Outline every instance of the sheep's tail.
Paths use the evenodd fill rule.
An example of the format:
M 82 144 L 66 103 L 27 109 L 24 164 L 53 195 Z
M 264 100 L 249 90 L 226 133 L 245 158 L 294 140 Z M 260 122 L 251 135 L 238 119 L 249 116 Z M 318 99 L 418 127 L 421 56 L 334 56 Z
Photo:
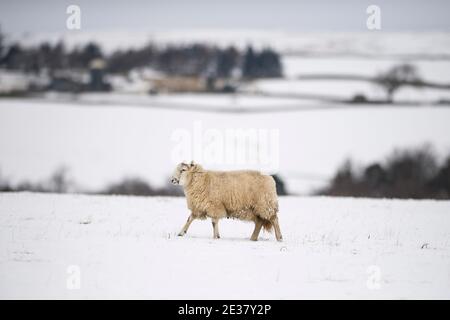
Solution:
M 265 231 L 271 233 L 272 229 L 273 229 L 273 225 L 271 221 L 269 220 L 263 220 L 263 227 Z

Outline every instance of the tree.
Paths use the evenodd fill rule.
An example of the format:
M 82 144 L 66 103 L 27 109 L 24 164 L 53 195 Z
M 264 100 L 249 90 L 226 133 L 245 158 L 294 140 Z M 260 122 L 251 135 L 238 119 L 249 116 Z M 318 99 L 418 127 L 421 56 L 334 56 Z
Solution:
M 23 53 L 22 49 L 19 44 L 12 44 L 7 50 L 6 54 L 3 59 L 3 62 L 8 69 L 20 69 L 23 67 L 22 64 L 22 60 Z
M 258 71 L 257 76 L 259 77 L 272 78 L 277 77 L 281 77 L 282 73 L 281 63 L 279 57 L 279 55 L 270 49 L 265 49 L 260 52 L 257 58 Z
M 270 49 L 265 49 L 260 52 L 255 52 L 251 46 L 249 46 L 244 56 L 244 60 L 243 64 L 242 71 L 244 78 L 250 79 L 259 78 L 267 78 L 280 77 L 282 74 L 282 68 L 279 56 L 277 53 Z
M 67 193 L 71 187 L 72 186 L 72 182 L 68 177 L 68 169 L 65 167 L 60 167 L 54 172 L 47 183 L 46 188 L 49 192 L 60 193 Z
M 254 78 L 256 77 L 257 69 L 256 56 L 252 47 L 250 46 L 249 46 L 244 56 L 243 66 L 242 69 L 242 73 L 244 78 Z
M 0 65 L 2 65 L 3 54 L 4 48 L 4 36 L 1 29 L 1 25 L 0 27 Z
M 239 59 L 239 52 L 234 47 L 230 47 L 225 50 L 219 50 L 218 54 L 217 63 L 217 75 L 220 77 L 227 78 L 231 77 L 231 74 L 233 70 L 237 67 Z
M 101 49 L 96 43 L 90 42 L 84 48 L 81 54 L 81 59 L 83 67 L 87 68 L 92 60 L 99 58 L 102 58 L 103 56 Z
M 450 196 L 450 156 L 449 156 L 444 163 L 430 184 L 433 189 L 435 190 L 438 195 L 444 198 L 449 198 Z
M 339 170 L 329 185 L 319 192 L 321 194 L 330 195 L 364 197 L 414 198 L 448 198 L 450 195 L 450 156 L 447 160 L 440 168 L 437 164 L 437 159 L 430 146 L 425 146 L 415 150 L 402 150 L 393 152 L 387 159 L 384 164 L 375 163 L 368 166 L 361 170 L 356 171 L 352 169 L 350 163 L 346 163 Z
M 406 64 L 402 64 L 393 67 L 386 72 L 381 74 L 376 77 L 375 82 L 386 91 L 387 99 L 390 102 L 392 102 L 394 93 L 401 87 L 405 85 L 411 84 L 416 85 L 422 82 L 414 65 Z
M 370 165 L 364 170 L 364 174 L 363 177 L 364 181 L 368 186 L 371 190 L 376 189 L 383 186 L 386 182 L 387 176 L 386 172 L 382 165 L 378 164 L 379 163 L 375 163 L 371 165 Z

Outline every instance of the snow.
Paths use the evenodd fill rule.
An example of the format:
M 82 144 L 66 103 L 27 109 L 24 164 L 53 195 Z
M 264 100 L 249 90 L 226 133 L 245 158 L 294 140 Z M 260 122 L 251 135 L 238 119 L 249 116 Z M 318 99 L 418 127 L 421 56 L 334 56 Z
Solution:
M 150 107 L 156 107 L 168 109 L 190 109 L 208 112 L 220 112 L 253 111 L 268 110 L 286 107 L 311 106 L 317 102 L 311 99 L 283 98 L 238 94 L 202 93 L 185 93 L 161 94 L 151 95 L 147 93 L 143 94 L 113 93 L 86 93 L 78 95 L 74 99 L 73 95 L 69 95 L 52 92 L 46 95 L 47 101 L 58 102 L 66 102 L 78 104 L 107 105 L 105 106 L 122 106 L 126 105 Z
M 8 93 L 16 91 L 24 91 L 28 89 L 30 85 L 37 85 L 42 86 L 48 84 L 49 80 L 47 75 L 43 74 L 39 75 L 29 74 L 25 74 L 21 72 L 2 69 L 0 69 L 0 93 Z
M 178 130 L 193 132 L 195 123 L 200 123 L 203 129 L 216 129 L 223 133 L 225 129 L 252 128 L 256 129 L 279 130 L 279 150 L 274 154 L 279 160 L 279 174 L 287 181 L 290 192 L 306 193 L 323 184 L 346 158 L 350 157 L 363 164 L 382 160 L 396 148 L 414 148 L 429 142 L 441 158 L 447 156 L 450 149 L 450 109 L 443 107 L 398 107 L 357 105 L 353 108 L 341 108 L 313 105 L 303 111 L 268 112 L 226 113 L 208 112 L 181 106 L 174 108 L 151 105 L 142 106 L 124 105 L 84 104 L 80 102 L 50 102 L 42 100 L 22 99 L 1 99 L 0 104 L 0 167 L 2 176 L 14 183 L 24 180 L 41 181 L 47 178 L 60 166 L 67 165 L 71 177 L 84 189 L 97 189 L 128 176 L 142 177 L 153 185 L 165 185 L 177 162 L 191 159 L 173 159 L 172 154 L 176 144 L 172 139 L 173 133 Z M 214 169 L 242 169 L 248 166 L 230 167 L 204 161 L 204 167 Z
M 258 89 L 264 92 L 275 94 L 286 94 L 309 95 L 317 95 L 322 97 L 340 99 L 351 99 L 356 94 L 362 93 L 366 95 L 367 98 L 377 99 L 381 99 L 385 98 L 385 93 L 373 84 L 365 81 L 358 81 L 314 80 L 294 80 L 288 81 L 280 79 L 273 79 L 271 80 L 259 80 L 253 85 Z
M 217 129 L 223 133 L 227 128 L 277 129 L 281 135 L 278 155 L 280 160 L 278 172 L 287 183 L 288 190 L 295 193 L 306 194 L 324 185 L 343 161 L 349 157 L 363 164 L 382 160 L 396 148 L 415 148 L 427 143 L 431 144 L 441 158 L 447 156 L 450 149 L 450 108 L 429 106 L 440 100 L 450 100 L 450 90 L 401 88 L 395 93 L 394 101 L 413 102 L 424 107 L 395 106 L 340 105 L 311 98 L 351 99 L 359 93 L 370 99 L 384 99 L 386 94 L 382 89 L 367 81 L 311 80 L 306 77 L 317 75 L 351 75 L 373 77 L 397 64 L 406 62 L 415 65 L 424 80 L 441 84 L 450 83 L 450 33 L 398 33 L 380 32 L 342 33 L 295 33 L 242 30 L 176 30 L 168 32 L 146 33 L 132 33 L 124 31 L 96 33 L 86 31 L 61 34 L 39 34 L 15 35 L 11 39 L 19 39 L 26 44 L 36 44 L 43 40 L 55 42 L 62 37 L 69 47 L 96 40 L 109 52 L 117 48 L 140 47 L 150 40 L 158 44 L 204 42 L 220 46 L 234 44 L 244 49 L 250 43 L 258 47 L 272 46 L 281 53 L 286 79 L 255 80 L 242 88 L 249 94 L 161 94 L 153 96 L 146 94 L 151 86 L 148 79 L 160 76 L 154 70 L 146 69 L 131 72 L 128 78 L 109 75 L 109 79 L 121 93 L 66 95 L 50 93 L 43 99 L 1 99 L 0 104 L 0 174 L 14 183 L 24 180 L 41 181 L 61 166 L 67 166 L 73 179 L 79 183 L 81 189 L 97 189 L 128 176 L 138 176 L 157 186 L 165 184 L 175 164 L 171 157 L 174 147 L 171 135 L 180 128 L 193 132 L 193 124 L 200 122 L 205 129 Z M 0 91 L 23 89 L 24 83 L 30 82 L 30 76 L 7 71 L 0 71 Z M 202 162 L 207 167 L 225 169 L 221 164 Z M 257 91 L 263 91 L 274 96 L 256 96 Z M 242 166 L 228 169 L 242 169 L 250 166 Z
M 28 82 L 28 78 L 24 75 L 20 73 L 11 72 L 11 71 L 0 70 L 0 91 L 1 93 L 6 92 L 8 92 L 16 90 L 26 90 L 29 84 Z
M 319 197 L 281 197 L 279 218 L 285 242 L 277 243 L 273 234 L 262 233 L 258 242 L 248 241 L 253 228 L 252 224 L 234 220 L 220 220 L 221 239 L 213 240 L 210 221 L 194 221 L 185 237 L 176 237 L 188 214 L 184 198 L 65 195 L 25 193 L 1 193 L 0 198 L 0 299 L 56 298 L 65 299 L 94 298 L 209 299 L 298 299 L 302 298 L 383 299 L 450 299 L 450 201 L 414 200 L 379 200 Z M 79 289 L 73 286 L 74 268 L 79 271 Z
M 358 76 L 368 78 L 373 78 L 387 71 L 394 66 L 407 63 L 416 67 L 419 77 L 425 81 L 440 84 L 450 84 L 450 60 L 433 60 L 390 58 L 379 57 L 375 58 L 349 57 L 304 57 L 287 55 L 282 58 L 285 79 L 258 80 L 253 84 L 254 88 L 267 92 L 274 93 L 314 95 L 340 99 L 351 99 L 357 94 L 362 94 L 371 99 L 385 99 L 387 93 L 378 86 L 368 81 L 360 80 L 326 79 L 327 76 Z M 395 100 L 402 101 L 433 103 L 437 101 L 450 99 L 450 90 L 444 89 L 402 87 L 395 93 Z M 323 76 L 319 79 L 311 79 L 310 76 Z

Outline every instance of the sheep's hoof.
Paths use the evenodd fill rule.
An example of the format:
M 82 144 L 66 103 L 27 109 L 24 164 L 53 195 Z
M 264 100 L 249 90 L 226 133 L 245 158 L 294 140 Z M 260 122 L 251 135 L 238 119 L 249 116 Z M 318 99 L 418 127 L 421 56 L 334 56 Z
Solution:
M 185 232 L 181 232 L 177 235 L 181 237 L 185 235 Z
M 250 238 L 251 241 L 257 241 L 259 239 L 255 238 Z
M 283 238 L 280 238 L 276 240 L 279 242 L 283 242 Z

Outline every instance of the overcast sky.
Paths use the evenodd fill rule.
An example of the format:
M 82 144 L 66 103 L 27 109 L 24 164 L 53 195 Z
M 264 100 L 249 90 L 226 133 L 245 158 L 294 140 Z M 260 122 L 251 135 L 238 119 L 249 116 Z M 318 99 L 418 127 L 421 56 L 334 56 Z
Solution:
M 212 28 L 217 29 L 262 29 L 278 31 L 359 31 L 366 30 L 366 7 L 371 4 L 380 5 L 382 17 L 382 30 L 389 31 L 450 31 L 450 20 L 448 16 L 450 9 L 450 0 L 375 0 L 371 1 L 359 0 L 312 0 L 308 1 L 278 0 L 152 0 L 71 0 L 0 0 L 0 23 L 3 31 L 15 33 L 30 32 L 56 32 L 65 31 L 66 19 L 66 7 L 71 4 L 80 5 L 82 14 L 82 30 L 92 31 L 123 30 L 132 30 L 151 31 L 185 29 L 189 28 L 196 29 Z

